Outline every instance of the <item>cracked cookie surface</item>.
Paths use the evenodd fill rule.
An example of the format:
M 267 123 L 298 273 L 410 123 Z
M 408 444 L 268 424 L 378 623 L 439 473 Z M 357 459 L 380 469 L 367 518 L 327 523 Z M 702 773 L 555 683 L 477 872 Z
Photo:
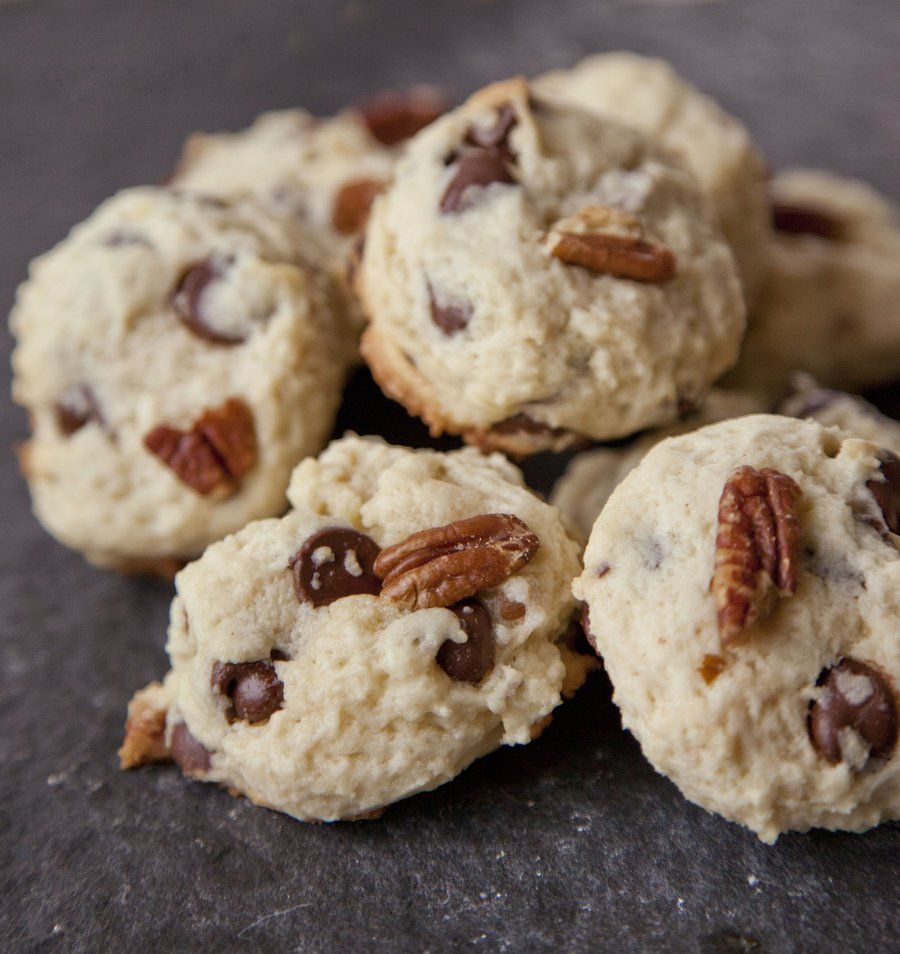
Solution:
M 798 370 L 812 373 L 824 386 L 853 390 L 893 382 L 900 374 L 900 220 L 895 206 L 865 183 L 814 170 L 796 169 L 778 173 L 770 187 L 776 232 L 768 250 L 767 278 L 761 299 L 752 313 L 738 363 L 725 379 L 727 386 L 749 388 L 780 396 L 791 373 Z

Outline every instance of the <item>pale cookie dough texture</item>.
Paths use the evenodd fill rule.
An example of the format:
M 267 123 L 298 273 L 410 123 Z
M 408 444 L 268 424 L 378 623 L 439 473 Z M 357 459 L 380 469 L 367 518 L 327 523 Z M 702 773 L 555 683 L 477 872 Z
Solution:
M 188 140 L 170 185 L 228 198 L 251 196 L 265 204 L 275 213 L 305 222 L 321 239 L 322 263 L 339 279 L 345 278 L 348 254 L 367 217 L 372 198 L 390 182 L 403 139 L 443 111 L 438 93 L 427 88 L 416 88 L 404 94 L 384 94 L 359 109 L 347 109 L 331 118 L 317 118 L 301 108 L 262 113 L 248 129 L 232 133 L 194 134 Z
M 490 86 L 416 136 L 398 165 L 394 185 L 374 202 L 355 285 L 370 321 L 363 339 L 363 354 L 384 390 L 426 421 L 434 432 L 462 433 L 468 441 L 518 454 L 565 446 L 580 436 L 604 440 L 673 421 L 684 403 L 697 403 L 713 381 L 734 362 L 744 327 L 744 305 L 732 256 L 691 176 L 659 153 L 639 132 L 559 100 L 544 99 L 519 79 Z
M 135 188 L 111 198 L 55 248 L 32 263 L 29 279 L 20 287 L 10 324 L 18 342 L 13 358 L 15 399 L 29 411 L 33 433 L 21 456 L 37 517 L 53 535 L 97 564 L 163 571 L 251 520 L 282 512 L 291 469 L 305 456 L 319 451 L 329 436 L 350 357 L 345 325 L 331 280 L 304 261 L 302 251 L 313 243 L 302 231 L 246 202 L 227 203 L 156 188 Z
M 130 735 L 161 723 L 152 710 L 167 706 L 167 740 L 177 761 L 187 772 L 305 821 L 360 818 L 417 792 L 428 791 L 456 776 L 474 759 L 504 744 L 526 744 L 543 726 L 563 696 L 578 687 L 597 658 L 576 652 L 568 628 L 576 606 L 568 591 L 572 577 L 579 572 L 579 549 L 563 529 L 556 511 L 526 490 L 519 471 L 499 455 L 483 456 L 472 448 L 447 454 L 389 446 L 380 440 L 348 436 L 297 467 L 288 493 L 295 508 L 282 518 L 256 522 L 213 546 L 177 576 L 168 645 L 172 668 L 162 689 L 157 685 L 137 695 L 129 714 Z M 389 599 L 371 570 L 374 554 L 418 532 L 489 512 L 516 515 L 540 541 L 530 561 L 502 581 L 467 601 L 472 629 L 463 630 L 458 609 L 436 607 L 411 610 Z M 474 671 L 461 672 L 443 658 L 450 648 L 477 638 L 488 653 Z M 121 751 L 124 767 L 159 756 L 132 737 Z M 340 545 L 341 535 L 366 536 L 348 548 Z M 260 682 L 248 684 L 241 666 L 254 668 Z
M 874 406 L 860 396 L 821 387 L 810 375 L 798 373 L 791 377 L 791 392 L 777 407 L 779 413 L 800 418 L 811 418 L 827 426 L 838 427 L 852 435 L 875 443 L 900 455 L 900 423 L 882 413 Z
M 744 125 L 679 75 L 666 62 L 626 52 L 615 52 L 590 56 L 571 69 L 547 73 L 535 80 L 537 90 L 566 98 L 586 108 L 629 124 L 653 137 L 678 156 L 696 178 L 712 202 L 719 223 L 734 252 L 740 270 L 748 302 L 755 301 L 764 277 L 765 248 L 770 235 L 765 166 Z
M 707 396 L 701 408 L 670 427 L 647 433 L 625 447 L 604 447 L 582 452 L 573 458 L 552 489 L 551 502 L 560 509 L 582 540 L 587 540 L 595 521 L 615 487 L 636 467 L 651 448 L 664 439 L 682 434 L 719 421 L 769 410 L 764 400 L 753 394 L 713 389 Z
M 825 386 L 854 390 L 900 379 L 900 223 L 895 206 L 864 183 L 812 170 L 790 170 L 777 175 L 771 185 L 776 236 L 769 250 L 769 279 L 760 306 L 752 317 L 738 364 L 727 378 L 729 385 L 780 392 L 792 370 L 807 370 Z
M 781 832 L 819 827 L 860 831 L 900 815 L 900 761 L 896 749 L 900 647 L 895 626 L 900 615 L 900 556 L 897 549 L 900 467 L 875 445 L 812 422 L 771 415 L 755 415 L 717 424 L 659 444 L 616 489 L 594 527 L 574 594 L 587 604 L 590 636 L 605 662 L 624 721 L 656 769 L 670 777 L 689 800 L 750 828 L 766 841 L 774 841 Z M 726 646 L 711 580 L 718 577 L 717 559 L 739 553 L 717 545 L 717 532 L 726 543 L 737 524 L 723 530 L 718 513 L 726 482 L 743 466 L 785 474 L 774 497 L 746 497 L 749 539 L 763 540 L 769 508 L 795 514 L 797 522 L 778 520 L 777 576 L 782 595 L 773 588 L 761 548 L 748 551 L 764 563 L 726 564 L 725 569 L 747 571 L 744 584 L 767 596 L 758 613 Z M 796 482 L 800 503 L 784 508 L 789 480 Z

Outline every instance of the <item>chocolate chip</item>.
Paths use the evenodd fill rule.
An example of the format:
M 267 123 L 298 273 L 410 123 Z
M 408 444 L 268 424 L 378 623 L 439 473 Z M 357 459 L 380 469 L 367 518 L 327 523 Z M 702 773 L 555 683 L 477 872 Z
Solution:
M 370 537 L 346 527 L 325 527 L 309 537 L 289 562 L 293 575 L 296 594 L 300 602 L 308 602 L 317 607 L 324 606 L 344 597 L 363 594 L 379 595 L 382 583 L 373 568 L 380 549 Z
M 467 135 L 467 143 L 484 148 L 508 147 L 508 135 L 517 123 L 517 117 L 512 104 L 507 103 L 500 108 L 495 124 L 489 128 L 471 127 Z
M 359 106 L 358 110 L 373 137 L 385 145 L 395 145 L 406 140 L 428 125 L 444 112 L 445 104 L 441 95 L 434 89 L 427 87 L 418 87 L 405 91 L 386 91 L 373 97 Z
M 457 681 L 477 683 L 493 668 L 495 647 L 492 622 L 487 611 L 481 602 L 475 599 L 467 599 L 448 607 L 457 617 L 467 638 L 465 642 L 459 643 L 449 639 L 444 641 L 437 653 L 436 661 L 449 677 Z
M 447 187 L 440 201 L 440 211 L 445 214 L 463 211 L 470 206 L 471 202 L 468 192 L 473 188 L 482 188 L 494 183 L 515 183 L 509 169 L 510 161 L 509 153 L 504 150 L 492 148 L 479 148 L 462 152 L 454 160 L 455 173 Z
M 94 422 L 103 425 L 104 421 L 95 395 L 92 389 L 86 385 L 81 385 L 68 392 L 55 406 L 56 420 L 59 430 L 66 436 L 70 436 L 90 422 Z
M 466 328 L 472 317 L 472 308 L 468 302 L 455 304 L 449 303 L 442 304 L 437 301 L 430 283 L 428 287 L 431 317 L 434 324 L 449 336 L 453 335 Z
M 270 661 L 264 660 L 255 662 L 233 663 L 215 662 L 211 675 L 211 685 L 231 701 L 228 712 L 229 721 L 239 719 L 252 723 L 262 723 L 283 706 L 283 685 Z
M 211 342 L 224 345 L 236 345 L 245 340 L 244 336 L 229 334 L 216 329 L 212 323 L 204 303 L 205 294 L 210 286 L 221 279 L 227 271 L 230 261 L 219 259 L 206 259 L 191 266 L 181 276 L 171 298 L 172 306 L 179 318 L 191 332 L 199 337 Z
M 191 733 L 182 721 L 173 728 L 169 747 L 172 757 L 185 774 L 191 775 L 208 772 L 211 764 L 211 754 Z
M 811 706 L 808 718 L 808 732 L 814 748 L 832 763 L 839 763 L 844 756 L 841 737 L 843 730 L 853 729 L 867 747 L 869 760 L 888 758 L 896 744 L 898 731 L 896 699 L 887 679 L 873 667 L 846 656 L 837 665 L 823 671 L 816 684 L 823 687 L 822 695 Z
M 345 183 L 338 192 L 333 203 L 332 212 L 332 225 L 340 234 L 351 235 L 363 230 L 368 219 L 372 203 L 377 195 L 384 190 L 385 185 L 382 181 L 373 179 L 361 179 Z
M 845 230 L 843 223 L 832 215 L 820 209 L 788 203 L 774 202 L 772 206 L 772 216 L 773 226 L 777 232 L 788 234 L 800 234 L 811 235 L 832 241 L 843 239 Z
M 886 530 L 894 534 L 900 534 L 900 458 L 889 450 L 882 449 L 879 454 L 880 465 L 879 470 L 880 478 L 873 478 L 866 482 L 866 486 L 871 492 L 881 512 Z

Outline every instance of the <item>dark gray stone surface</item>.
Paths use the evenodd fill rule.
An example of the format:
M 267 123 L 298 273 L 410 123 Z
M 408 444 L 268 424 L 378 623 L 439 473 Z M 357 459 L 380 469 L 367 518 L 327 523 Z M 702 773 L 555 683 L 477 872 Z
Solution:
M 784 837 L 774 848 L 689 804 L 643 760 L 634 741 L 621 731 L 602 676 L 593 681 L 534 745 L 489 756 L 444 788 L 394 807 L 378 822 L 308 827 L 179 777 L 171 767 L 118 774 L 115 755 L 127 700 L 134 689 L 161 674 L 169 589 L 96 571 L 46 537 L 30 516 L 25 488 L 15 471 L 11 446 L 25 435 L 25 420 L 8 402 L 8 339 L 3 339 L 0 494 L 5 545 L 0 552 L 0 951 L 291 950 L 318 951 L 745 951 L 900 950 L 900 828 L 892 824 L 863 836 L 820 833 Z M 591 50 L 624 47 L 665 56 L 749 122 L 774 166 L 809 162 L 867 178 L 897 198 L 900 19 L 896 0 L 735 0 L 691 5 L 583 0 L 271 2 L 226 0 L 21 0 L 0 5 L 0 297 L 6 308 L 31 256 L 48 247 L 105 196 L 122 186 L 163 178 L 190 130 L 243 125 L 260 109 L 299 104 L 327 112 L 386 85 L 431 80 L 458 95 L 501 75 L 562 65 Z M 341 422 L 398 439 L 423 440 L 423 431 L 377 396 L 363 375 L 351 388 Z M 546 487 L 559 463 L 544 457 L 527 468 L 536 485 Z

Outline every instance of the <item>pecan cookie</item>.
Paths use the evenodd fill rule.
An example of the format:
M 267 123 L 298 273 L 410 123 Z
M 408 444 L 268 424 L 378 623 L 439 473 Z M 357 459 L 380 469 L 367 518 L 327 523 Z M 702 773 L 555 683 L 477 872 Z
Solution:
M 551 502 L 558 507 L 582 540 L 587 540 L 595 521 L 615 487 L 636 467 L 651 448 L 664 439 L 691 431 L 715 422 L 769 410 L 762 398 L 749 392 L 731 391 L 714 388 L 706 397 L 701 407 L 691 411 L 675 424 L 659 430 L 648 432 L 624 447 L 602 447 L 582 452 L 573 457 L 552 489 Z
M 854 390 L 900 379 L 900 227 L 896 207 L 861 182 L 809 170 L 792 170 L 777 175 L 771 185 L 775 238 L 770 247 L 768 281 L 758 309 L 753 313 L 739 362 L 726 379 L 730 386 L 764 389 L 776 394 L 782 391 L 791 372 L 798 369 L 811 373 L 825 386 Z
M 774 841 L 781 832 L 819 827 L 860 831 L 900 815 L 900 752 L 896 751 L 900 649 L 896 628 L 900 610 L 900 461 L 888 450 L 820 424 L 776 415 L 755 415 L 713 425 L 657 445 L 615 491 L 595 524 L 574 593 L 587 604 L 589 637 L 603 656 L 625 724 L 637 737 L 647 758 L 694 802 L 754 830 L 763 840 Z
M 168 645 L 172 668 L 163 687 L 155 684 L 134 697 L 121 756 L 123 768 L 171 755 L 188 775 L 218 783 L 304 821 L 355 818 L 452 779 L 474 759 L 503 744 L 526 743 L 546 724 L 553 709 L 581 683 L 597 658 L 579 651 L 569 626 L 576 606 L 567 589 L 579 566 L 578 546 L 566 535 L 555 510 L 527 491 L 517 470 L 498 454 L 488 458 L 471 449 L 447 454 L 393 447 L 378 440 L 349 436 L 297 467 L 288 493 L 295 508 L 282 518 L 257 522 L 211 547 L 177 576 Z
M 684 162 L 710 199 L 720 225 L 736 256 L 748 302 L 756 301 L 764 276 L 766 246 L 770 235 L 765 166 L 743 125 L 675 72 L 667 62 L 623 51 L 590 56 L 569 70 L 550 72 L 534 81 L 540 91 L 564 97 L 584 107 L 635 126 L 661 142 Z
M 811 418 L 827 426 L 839 427 L 856 437 L 871 441 L 900 455 L 900 422 L 888 417 L 860 396 L 822 387 L 808 374 L 798 372 L 791 376 L 789 394 L 778 404 L 777 413 L 802 418 Z
M 609 439 L 673 420 L 684 401 L 696 401 L 735 358 L 744 325 L 744 306 L 733 260 L 692 177 L 656 150 L 639 132 L 565 102 L 543 98 L 518 79 L 490 86 L 416 136 L 409 145 L 390 189 L 374 202 L 355 284 L 370 322 L 363 337 L 363 355 L 383 389 L 429 423 L 433 432 L 461 433 L 470 442 L 519 454 L 564 446 L 579 438 Z
M 305 233 L 243 200 L 232 203 L 152 188 L 129 189 L 106 202 L 57 247 L 33 263 L 28 281 L 21 286 L 10 321 L 18 342 L 14 355 L 14 396 L 30 413 L 33 435 L 22 451 L 22 462 L 38 518 L 52 534 L 96 563 L 131 570 L 157 569 L 164 572 L 250 520 L 282 512 L 291 469 L 302 458 L 321 449 L 330 431 L 350 356 L 344 322 L 331 280 L 300 257 L 307 243 Z
M 419 88 L 404 94 L 382 94 L 357 109 L 348 109 L 333 117 L 320 119 L 299 108 L 261 114 L 249 128 L 235 133 L 192 134 L 169 185 L 225 197 L 252 196 L 267 203 L 276 213 L 302 220 L 315 230 L 322 242 L 325 263 L 338 278 L 343 277 L 349 248 L 364 226 L 372 200 L 390 181 L 400 144 L 443 112 L 442 100 L 433 89 Z

